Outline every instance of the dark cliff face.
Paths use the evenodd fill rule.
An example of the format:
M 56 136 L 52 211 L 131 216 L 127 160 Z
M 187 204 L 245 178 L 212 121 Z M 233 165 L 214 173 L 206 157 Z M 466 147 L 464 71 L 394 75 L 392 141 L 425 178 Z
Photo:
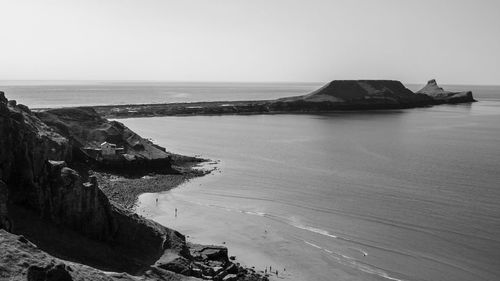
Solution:
M 315 95 L 327 95 L 339 98 L 345 101 L 353 101 L 370 97 L 388 97 L 406 99 L 414 98 L 415 94 L 408 89 L 399 81 L 387 80 L 336 80 L 329 83 L 320 89 L 310 94 L 309 99 Z
M 41 187 L 48 185 L 48 179 L 47 160 L 71 160 L 72 155 L 70 146 L 68 140 L 55 132 L 28 111 L 12 103 L 8 104 L 3 92 L 0 93 L 0 180 L 4 181 L 9 187 L 10 193 L 13 200 L 25 203 L 38 210 L 43 199 Z
M 286 110 L 289 108 L 303 108 L 307 110 L 334 110 L 365 109 L 380 109 L 405 108 L 429 105 L 433 103 L 432 97 L 422 94 L 416 94 L 409 90 L 400 81 L 386 80 L 334 80 L 317 90 L 307 95 L 295 97 L 279 99 L 277 105 L 279 110 Z
M 322 88 L 306 96 L 306 100 L 313 99 L 319 96 L 331 96 L 337 98 L 342 101 L 352 103 L 357 103 L 369 101 L 384 101 L 389 103 L 412 104 L 427 103 L 431 101 L 427 96 L 413 93 L 413 92 L 405 87 L 401 82 L 392 80 L 336 80 L 331 82 Z
M 96 181 L 91 177 L 89 182 L 85 182 L 78 173 L 65 164 L 72 161 L 73 144 L 39 119 L 26 108 L 8 101 L 0 91 L 0 186 L 0 205 L 8 207 L 0 215 L 9 219 L 13 226 L 11 231 L 17 234 L 23 234 L 48 252 L 74 260 L 86 262 L 106 268 L 124 271 L 135 272 L 154 263 L 167 248 L 180 253 L 186 253 L 185 239 L 182 235 L 153 222 L 144 219 L 113 206 L 97 185 Z M 84 249 L 89 243 L 94 245 L 94 249 Z

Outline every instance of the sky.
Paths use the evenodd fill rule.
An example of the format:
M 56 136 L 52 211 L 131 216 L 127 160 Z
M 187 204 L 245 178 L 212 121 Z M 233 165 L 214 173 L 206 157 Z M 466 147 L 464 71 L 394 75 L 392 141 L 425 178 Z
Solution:
M 0 0 L 0 80 L 135 80 L 190 81 L 245 81 L 319 82 L 340 79 L 394 79 L 409 83 L 422 83 L 434 77 L 442 84 L 481 84 L 500 85 L 500 1 L 496 0 L 418 0 L 143 0 Z

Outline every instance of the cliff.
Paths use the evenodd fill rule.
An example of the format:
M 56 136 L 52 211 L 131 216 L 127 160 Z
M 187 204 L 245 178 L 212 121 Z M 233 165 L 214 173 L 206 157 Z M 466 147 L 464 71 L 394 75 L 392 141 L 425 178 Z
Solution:
M 102 117 L 92 108 L 78 107 L 76 108 L 66 108 L 56 109 L 38 112 L 36 114 L 42 121 L 54 129 L 60 134 L 71 141 L 75 156 L 79 161 L 95 160 L 91 162 L 101 167 L 122 172 L 127 171 L 133 172 L 144 171 L 170 171 L 171 167 L 171 163 L 170 154 L 165 151 L 165 149 L 141 137 L 119 122 L 115 121 L 110 121 Z M 120 153 L 102 158 L 100 152 L 102 142 L 109 142 L 119 147 Z
M 439 87 L 435 79 L 427 81 L 429 82 L 420 90 L 416 93 L 428 95 L 433 98 L 436 103 L 460 103 L 475 102 L 471 91 L 457 92 L 453 92 L 444 90 L 443 88 Z
M 280 99 L 286 101 L 291 101 L 299 99 L 310 102 L 323 102 L 328 101 L 338 103 L 364 103 L 368 102 L 394 104 L 416 104 L 420 103 L 424 104 L 430 101 L 428 97 L 414 93 L 408 89 L 399 81 L 387 80 L 334 80 L 317 90 L 307 95 L 294 98 Z
M 0 182 L 6 186 L 3 205 L 7 206 L 4 217 L 8 217 L 14 233 L 26 235 L 31 241 L 37 241 L 49 251 L 76 259 L 88 260 L 92 263 L 101 264 L 105 267 L 118 267 L 134 271 L 152 263 L 161 256 L 167 245 L 181 251 L 185 245 L 184 237 L 174 231 L 127 213 L 112 205 L 98 187 L 95 179 L 90 178 L 90 182 L 84 182 L 76 171 L 68 167 L 64 161 L 71 162 L 73 149 L 70 141 L 45 124 L 25 107 L 7 101 L 2 92 L 0 98 Z M 81 247 L 87 239 L 103 245 L 113 243 L 115 249 L 108 248 L 106 255 L 100 256 Z M 58 228 L 71 230 L 79 239 L 69 239 L 65 232 L 57 232 Z M 122 256 L 119 264 L 113 264 L 112 260 L 105 258 Z M 61 242 L 60 248 L 52 247 L 51 243 L 55 238 Z M 74 256 L 74 249 L 79 250 L 78 257 Z
M 306 109 L 322 108 L 335 110 L 340 109 L 380 109 L 403 108 L 422 106 L 428 105 L 432 103 L 432 99 L 426 95 L 416 94 L 409 90 L 400 81 L 386 80 L 334 80 L 317 90 L 306 95 L 279 99 L 278 102 L 282 102 L 282 107 L 288 108 L 294 104 L 300 105 Z
M 234 274 L 233 280 L 261 280 L 260 276 L 252 277 L 253 273 L 230 262 L 220 262 L 209 258 L 197 262 L 190 251 L 182 234 L 120 208 L 111 203 L 99 187 L 95 176 L 88 177 L 88 181 L 70 166 L 74 161 L 72 152 L 81 145 L 80 141 L 94 138 L 83 138 L 94 131 L 93 122 L 108 124 L 106 120 L 99 119 L 89 120 L 89 131 L 81 132 L 74 128 L 85 128 L 86 124 L 69 128 L 75 132 L 68 134 L 71 140 L 60 134 L 68 127 L 51 124 L 54 128 L 43 122 L 25 106 L 7 100 L 0 91 L 0 227 L 11 233 L 0 230 L 0 277 L 12 280 L 158 280 L 183 280 L 190 276 L 200 277 L 204 274 L 222 277 Z M 210 271 L 212 263 L 223 269 L 219 272 Z M 69 113 L 65 121 L 75 118 Z M 88 111 L 77 112 L 88 117 Z M 128 274 L 112 274 L 108 272 L 125 272 Z M 132 138 L 137 137 L 130 132 Z

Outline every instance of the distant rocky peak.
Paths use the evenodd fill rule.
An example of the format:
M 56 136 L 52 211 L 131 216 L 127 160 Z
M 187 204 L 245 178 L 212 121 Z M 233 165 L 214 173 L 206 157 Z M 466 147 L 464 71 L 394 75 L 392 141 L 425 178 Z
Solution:
M 443 88 L 439 87 L 436 80 L 434 79 L 432 79 L 427 82 L 427 83 L 421 90 L 417 91 L 417 93 L 424 94 L 439 94 L 446 93 L 446 92 Z

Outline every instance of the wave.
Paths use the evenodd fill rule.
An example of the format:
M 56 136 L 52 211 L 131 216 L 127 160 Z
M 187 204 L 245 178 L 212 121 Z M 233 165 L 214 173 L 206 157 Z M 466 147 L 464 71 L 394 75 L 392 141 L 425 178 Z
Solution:
M 304 243 L 310 246 L 323 251 L 329 256 L 333 258 L 341 264 L 349 266 L 357 269 L 366 273 L 377 275 L 381 277 L 389 280 L 398 281 L 406 281 L 403 279 L 397 278 L 390 275 L 386 272 L 380 269 L 360 262 L 353 258 L 343 254 L 335 252 L 308 241 L 303 240 Z
M 309 226 L 305 226 L 298 223 L 293 222 L 289 224 L 297 228 L 305 230 L 323 235 L 329 237 L 337 239 L 340 238 L 336 235 L 334 235 L 325 230 Z
M 267 214 L 263 212 L 258 212 L 246 211 L 240 210 L 239 212 L 246 214 L 253 215 L 262 216 L 260 217 L 265 217 Z

